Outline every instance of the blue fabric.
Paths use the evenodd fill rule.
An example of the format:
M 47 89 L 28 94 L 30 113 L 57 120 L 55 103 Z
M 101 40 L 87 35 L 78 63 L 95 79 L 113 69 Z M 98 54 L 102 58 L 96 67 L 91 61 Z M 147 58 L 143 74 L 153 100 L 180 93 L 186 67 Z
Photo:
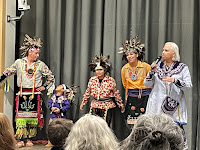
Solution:
M 50 117 L 51 119 L 58 118 L 60 115 L 62 119 L 63 118 L 66 118 L 66 113 L 70 107 L 70 104 L 67 98 L 62 95 L 58 97 L 57 98 L 55 93 L 51 98 L 50 100 L 49 98 L 48 106 L 50 110 L 50 112 L 52 107 L 56 107 L 60 109 L 60 113 L 58 114 L 57 114 L 53 112 L 51 112 L 51 116 Z M 55 96 L 57 101 L 59 97 L 63 97 L 64 99 L 62 103 L 61 104 L 57 102 L 54 103 L 52 99 L 53 98 L 55 98 Z M 62 105 L 62 109 L 61 107 Z
M 131 97 L 138 97 L 139 95 L 139 93 L 141 89 L 128 89 L 128 91 L 127 95 Z M 150 94 L 151 90 L 149 89 L 142 89 L 142 93 L 141 96 L 146 96 Z

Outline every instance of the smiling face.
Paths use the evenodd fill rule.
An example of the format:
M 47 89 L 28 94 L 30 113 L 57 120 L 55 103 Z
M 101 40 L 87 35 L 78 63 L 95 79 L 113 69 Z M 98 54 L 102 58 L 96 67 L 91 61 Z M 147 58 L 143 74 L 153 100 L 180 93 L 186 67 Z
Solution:
M 105 73 L 104 69 L 99 69 L 95 70 L 95 72 L 99 79 L 103 79 L 105 74 Z
M 165 44 L 163 48 L 162 56 L 163 60 L 168 61 L 172 61 L 172 59 L 175 55 L 175 53 L 173 52 L 170 44 Z
M 129 52 L 126 57 L 129 63 L 133 63 L 137 61 L 138 59 L 137 58 L 138 56 L 139 55 L 134 52 Z

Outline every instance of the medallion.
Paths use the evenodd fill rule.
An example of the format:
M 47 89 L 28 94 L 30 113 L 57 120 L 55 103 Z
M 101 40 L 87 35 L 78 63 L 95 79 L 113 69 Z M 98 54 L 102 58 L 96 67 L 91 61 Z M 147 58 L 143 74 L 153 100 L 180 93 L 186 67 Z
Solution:
M 27 71 L 29 75 L 32 75 L 33 73 L 33 69 L 28 69 L 28 71 Z
M 26 74 L 27 78 L 30 79 L 33 77 L 34 71 L 33 69 L 28 69 L 27 73 Z
M 131 75 L 131 80 L 134 81 L 137 79 L 137 74 L 133 73 Z

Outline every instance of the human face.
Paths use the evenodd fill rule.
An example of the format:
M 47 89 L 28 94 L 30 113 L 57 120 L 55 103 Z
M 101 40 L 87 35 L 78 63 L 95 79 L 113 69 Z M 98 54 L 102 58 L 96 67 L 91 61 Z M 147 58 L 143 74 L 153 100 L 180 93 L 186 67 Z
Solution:
M 39 57 L 40 49 L 37 47 L 33 47 L 31 51 L 30 49 L 29 52 L 28 56 L 31 60 L 36 61 L 37 61 L 38 57 Z
M 137 54 L 133 52 L 129 52 L 126 57 L 129 63 L 133 63 L 137 61 L 138 54 Z
M 95 72 L 99 79 L 103 79 L 104 77 L 105 72 L 104 69 L 99 69 L 95 70 Z
M 56 92 L 61 92 L 63 89 L 64 88 L 63 85 L 58 85 L 56 88 Z
M 172 61 L 172 59 L 175 55 L 176 54 L 172 51 L 171 46 L 170 44 L 165 44 L 163 48 L 162 56 L 163 60 L 168 61 Z

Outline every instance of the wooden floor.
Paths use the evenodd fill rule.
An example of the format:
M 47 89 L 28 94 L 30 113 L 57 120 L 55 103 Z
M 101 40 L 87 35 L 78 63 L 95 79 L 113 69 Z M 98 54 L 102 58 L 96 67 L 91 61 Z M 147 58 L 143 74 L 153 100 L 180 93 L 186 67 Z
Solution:
M 31 147 L 24 147 L 18 149 L 20 150 L 49 150 L 52 148 L 50 147 L 46 147 L 45 145 L 41 145 L 37 144 L 38 145 L 35 145 Z

